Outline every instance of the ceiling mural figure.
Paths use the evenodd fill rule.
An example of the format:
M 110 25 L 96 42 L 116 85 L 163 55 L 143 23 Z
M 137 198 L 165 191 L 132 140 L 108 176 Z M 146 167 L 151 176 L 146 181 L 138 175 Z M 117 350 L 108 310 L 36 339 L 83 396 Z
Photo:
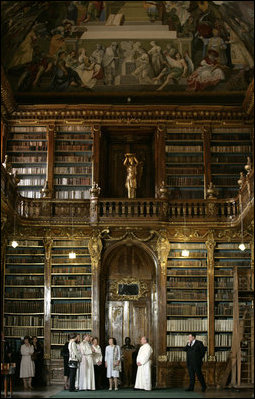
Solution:
M 250 1 L 139 1 L 3 1 L 1 2 L 2 22 L 1 34 L 3 67 L 14 92 L 39 93 L 49 93 L 58 92 L 111 94 L 120 90 L 123 92 L 178 93 L 202 92 L 221 93 L 236 91 L 244 92 L 252 79 L 254 67 L 253 53 L 254 31 L 254 3 Z

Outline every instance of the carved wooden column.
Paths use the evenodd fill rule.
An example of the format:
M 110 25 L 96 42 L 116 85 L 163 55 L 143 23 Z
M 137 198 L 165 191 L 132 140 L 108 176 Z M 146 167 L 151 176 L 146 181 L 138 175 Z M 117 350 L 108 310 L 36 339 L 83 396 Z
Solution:
M 207 237 L 207 241 L 205 242 L 207 250 L 207 300 L 208 332 L 208 365 L 207 384 L 215 386 L 215 364 L 216 360 L 215 355 L 215 319 L 214 315 L 215 311 L 214 290 L 214 249 L 216 244 L 212 230 Z
M 158 125 L 155 134 L 155 198 L 159 198 L 160 194 L 159 190 L 163 182 L 163 186 L 166 184 L 165 179 L 166 178 L 165 171 L 165 133 L 166 129 L 164 125 L 160 125 L 159 127 Z
M 211 138 L 211 129 L 208 127 L 203 127 L 202 136 L 203 140 L 203 144 L 204 166 L 204 199 L 208 198 L 207 197 L 207 189 L 211 181 L 211 152 L 210 148 L 211 142 L 210 144 Z
M 251 381 L 254 385 L 254 314 L 255 313 L 251 312 Z M 253 292 L 254 290 L 254 221 L 252 221 L 252 239 L 250 243 L 251 255 L 251 288 Z M 254 307 L 254 298 L 253 300 L 253 309 Z
M 45 184 L 41 192 L 42 192 L 42 196 L 46 198 L 52 198 L 55 196 L 54 193 L 54 143 L 55 129 L 55 125 L 54 123 L 47 125 L 47 156 L 46 177 Z
M 93 128 L 93 148 L 92 167 L 92 180 L 91 182 L 93 186 L 93 182 L 99 184 L 99 179 L 100 167 L 99 163 L 100 159 L 100 145 L 101 129 L 100 125 L 94 125 Z
M 170 248 L 170 244 L 168 240 L 167 234 L 164 232 L 156 232 L 158 239 L 156 245 L 156 249 L 158 257 L 157 283 L 156 289 L 158 297 L 157 300 L 158 307 L 157 308 L 157 325 L 155 325 L 156 331 L 155 330 L 156 343 L 157 347 L 156 350 L 158 355 L 157 362 L 157 373 L 156 380 L 159 387 L 165 386 L 166 382 L 162 380 L 161 376 L 165 374 L 161 369 L 165 367 L 167 360 L 166 352 L 167 342 L 166 343 L 167 338 L 166 334 L 167 328 L 166 296 L 167 267 L 167 260 Z
M 98 187 L 97 183 L 93 182 L 92 184 L 92 188 L 90 190 L 90 223 L 93 224 L 97 224 L 99 220 L 99 195 L 101 190 L 100 187 Z
M 44 239 L 45 255 L 44 283 L 44 358 L 46 370 L 46 376 L 47 386 L 50 382 L 50 370 L 51 348 L 51 253 L 53 242 L 51 238 Z
M 1 163 L 3 163 L 5 159 L 6 151 L 7 140 L 8 128 L 6 123 L 2 120 L 1 121 Z
M 3 234 L 3 229 L 1 229 L 2 236 L 1 239 L 1 277 L 2 275 L 1 282 L 1 322 L 2 330 L 4 330 L 3 326 L 4 326 L 3 320 L 4 314 L 4 295 L 5 277 L 5 258 L 6 248 L 8 241 L 8 240 Z M 1 222 L 2 224 L 2 219 Z M 2 363 L 2 358 L 1 361 Z
M 88 246 L 89 251 L 91 259 L 92 273 L 92 310 L 91 308 L 92 316 L 92 330 L 94 336 L 100 336 L 100 281 L 101 259 L 101 253 L 103 246 L 99 231 L 94 231 L 89 241 Z M 104 337 L 100 337 L 101 340 Z

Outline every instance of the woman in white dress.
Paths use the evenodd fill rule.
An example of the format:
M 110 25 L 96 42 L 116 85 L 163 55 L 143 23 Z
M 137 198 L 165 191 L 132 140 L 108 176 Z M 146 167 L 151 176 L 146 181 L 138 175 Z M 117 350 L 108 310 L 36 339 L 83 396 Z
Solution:
M 94 368 L 93 357 L 94 349 L 92 345 L 90 343 L 90 337 L 88 334 L 84 334 L 82 343 L 80 345 L 80 351 L 82 356 L 82 360 L 80 364 L 79 386 L 79 390 L 95 390 L 95 385 Z
M 31 357 L 34 352 L 34 348 L 33 345 L 30 345 L 30 337 L 25 335 L 24 339 L 24 343 L 21 347 L 21 353 L 22 357 L 20 367 L 20 376 L 23 380 L 25 390 L 31 390 L 32 388 L 32 377 L 34 377 L 35 373 L 35 366 L 34 362 Z
M 95 383 L 96 389 L 100 389 L 101 387 L 102 367 L 102 358 L 103 360 L 101 348 L 98 344 L 98 338 L 96 337 L 94 337 L 92 341 L 92 347 L 94 348 L 93 359 L 94 367 L 95 379 Z
M 110 339 L 109 337 L 109 344 L 106 348 L 105 355 L 105 366 L 107 369 L 107 377 L 109 380 L 109 390 L 112 390 L 112 384 L 113 382 L 112 377 L 114 380 L 115 390 L 118 390 L 118 381 L 119 373 L 121 370 L 121 361 L 120 363 L 121 355 L 120 348 L 116 343 L 116 339 L 111 337 Z

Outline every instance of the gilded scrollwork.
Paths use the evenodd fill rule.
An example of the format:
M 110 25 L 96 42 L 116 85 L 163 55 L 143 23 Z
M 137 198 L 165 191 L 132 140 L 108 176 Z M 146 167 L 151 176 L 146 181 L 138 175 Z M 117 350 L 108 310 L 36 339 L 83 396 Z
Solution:
M 100 262 L 101 257 L 101 253 L 103 246 L 101 237 L 101 233 L 98 231 L 94 231 L 88 243 L 88 249 L 90 254 L 92 266 L 92 270 L 95 271 L 98 269 Z
M 161 267 L 161 273 L 164 275 L 166 275 L 167 264 L 167 260 L 170 249 L 170 245 L 169 241 L 165 232 L 161 232 L 161 234 L 158 234 L 158 239 L 156 245 L 156 249 L 160 263 Z
M 109 284 L 109 300 L 120 301 L 128 301 L 132 300 L 137 301 L 141 298 L 147 296 L 149 292 L 149 288 L 147 282 L 140 280 L 129 278 L 122 278 L 124 279 L 116 280 L 111 280 Z M 130 284 L 139 286 L 138 287 L 138 293 L 134 295 L 125 295 L 119 294 L 119 285 L 130 285 Z

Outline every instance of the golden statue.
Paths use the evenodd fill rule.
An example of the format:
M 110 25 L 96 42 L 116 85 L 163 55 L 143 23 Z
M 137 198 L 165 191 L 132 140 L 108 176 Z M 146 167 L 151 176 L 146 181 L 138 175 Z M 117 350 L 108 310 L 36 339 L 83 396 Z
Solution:
M 125 159 L 123 165 L 126 166 L 127 172 L 127 176 L 125 186 L 127 188 L 128 192 L 128 198 L 135 198 L 136 196 L 137 181 L 138 169 L 139 162 L 136 157 L 135 154 L 130 153 L 126 153 L 125 155 Z

